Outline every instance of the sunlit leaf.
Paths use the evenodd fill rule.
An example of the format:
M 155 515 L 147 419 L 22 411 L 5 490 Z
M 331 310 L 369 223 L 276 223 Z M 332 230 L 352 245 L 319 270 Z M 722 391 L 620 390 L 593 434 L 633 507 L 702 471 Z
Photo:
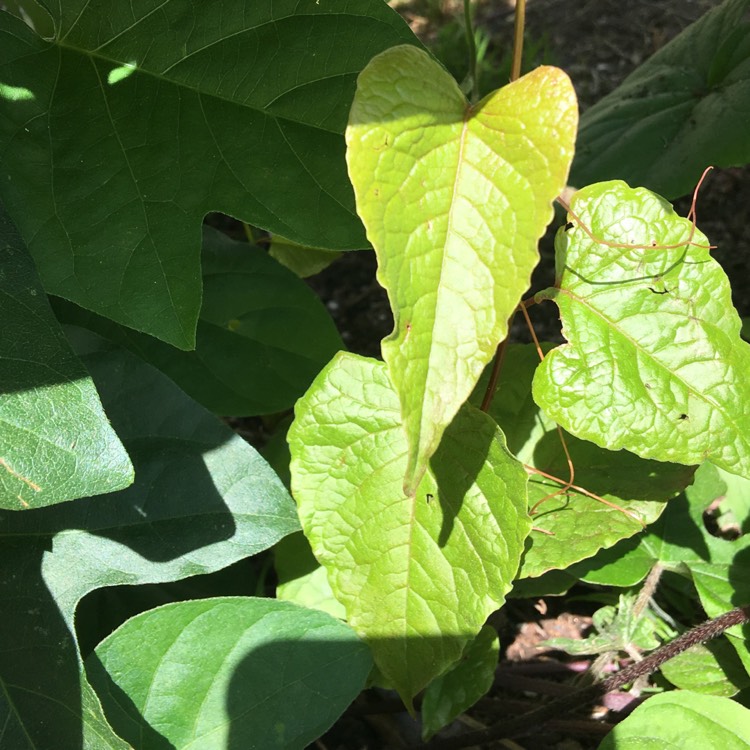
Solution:
M 87 661 L 87 671 L 102 700 L 107 716 L 116 730 L 139 750 L 168 746 L 176 750 L 223 750 L 236 747 L 265 749 L 303 748 L 326 731 L 363 688 L 373 662 L 365 644 L 344 624 L 327 615 L 273 599 L 226 597 L 170 604 L 133 617 L 100 644 Z
M 25 246 L 0 205 L 0 319 L 2 326 L 0 337 L 0 508 L 14 510 L 38 508 L 73 499 L 122 489 L 133 481 L 133 468 L 126 452 L 107 420 L 91 378 L 72 350 L 53 314 Z
M 531 272 L 538 261 L 537 242 L 552 217 L 551 203 L 564 187 L 572 155 L 577 116 L 576 96 L 567 75 L 554 67 L 542 67 L 471 106 L 449 74 L 425 52 L 402 45 L 376 56 L 360 75 L 347 129 L 347 159 L 360 215 L 379 259 L 378 279 L 387 290 L 396 323 L 393 333 L 383 341 L 383 355 L 399 396 L 410 451 L 404 484 L 408 495 L 414 492 L 443 432 L 468 396 L 506 331 L 508 319 L 530 282 Z
M 68 1 L 48 4 L 54 27 L 52 38 L 41 38 L 19 19 L 0 10 L 0 104 L 0 151 L 4 156 L 0 196 L 31 250 L 46 291 L 184 349 L 192 349 L 201 298 L 200 225 L 206 213 L 218 210 L 313 247 L 345 249 L 367 246 L 345 169 L 343 132 L 358 73 L 373 56 L 395 44 L 419 44 L 403 20 L 381 0 L 275 0 L 264 3 L 239 0 L 143 0 L 137 3 Z
M 515 576 L 530 523 L 527 513 L 526 475 L 521 465 L 508 453 L 503 435 L 489 417 L 470 406 L 461 410 L 447 432 L 415 496 L 405 496 L 402 486 L 408 451 L 397 398 L 383 363 L 349 354 L 338 354 L 296 406 L 296 417 L 288 435 L 292 454 L 292 486 L 303 528 L 316 557 L 327 570 L 330 586 L 347 611 L 347 620 L 370 645 L 377 666 L 410 706 L 413 696 L 458 659 L 467 643 L 479 632 L 488 615 L 502 604 Z
M 657 194 L 616 181 L 594 185 L 577 192 L 571 203 L 570 223 L 558 232 L 556 243 L 558 276 L 556 287 L 536 295 L 538 299 L 553 298 L 560 310 L 566 344 L 549 353 L 535 374 L 533 395 L 546 414 L 574 434 L 612 450 L 624 448 L 643 457 L 694 465 L 708 459 L 728 471 L 750 477 L 750 345 L 740 339 L 740 319 L 732 305 L 729 283 L 720 266 L 710 256 L 707 239 Z

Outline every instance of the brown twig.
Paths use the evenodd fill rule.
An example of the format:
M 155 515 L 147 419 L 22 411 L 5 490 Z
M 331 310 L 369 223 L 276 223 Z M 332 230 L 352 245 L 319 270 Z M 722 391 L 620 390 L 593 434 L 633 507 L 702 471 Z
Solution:
M 730 627 L 750 622 L 750 606 L 737 608 L 693 628 L 645 657 L 642 661 L 632 664 L 602 681 L 554 700 L 516 718 L 499 722 L 483 730 L 445 739 L 436 740 L 420 746 L 421 750 L 460 750 L 471 746 L 531 734 L 554 719 L 558 719 L 573 709 L 582 707 L 591 703 L 607 693 L 614 691 L 642 676 L 653 673 L 665 662 L 693 646 L 707 641 L 723 633 Z

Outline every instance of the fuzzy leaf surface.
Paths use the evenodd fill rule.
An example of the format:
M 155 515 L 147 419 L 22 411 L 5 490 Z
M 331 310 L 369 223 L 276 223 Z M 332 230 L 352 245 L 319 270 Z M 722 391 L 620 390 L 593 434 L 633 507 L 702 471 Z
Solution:
M 293 501 L 270 468 L 246 442 L 182 393 L 169 379 L 127 353 L 104 346 L 85 331 L 76 331 L 76 349 L 90 372 L 115 429 L 133 458 L 137 480 L 126 490 L 24 513 L 0 511 L 1 560 L 0 597 L 4 616 L 0 619 L 0 701 L 4 745 L 15 750 L 96 750 L 127 747 L 108 727 L 95 694 L 85 678 L 74 633 L 74 614 L 77 603 L 86 593 L 101 587 L 173 581 L 186 577 L 213 572 L 267 548 L 299 527 Z
M 46 291 L 186 350 L 192 348 L 201 298 L 200 225 L 206 212 L 219 210 L 304 244 L 344 250 L 367 245 L 345 169 L 343 132 L 357 74 L 374 55 L 395 44 L 418 43 L 402 19 L 381 0 L 276 0 L 264 3 L 235 0 L 145 0 L 134 5 L 111 0 L 96 3 L 75 0 L 49 4 L 55 35 L 44 40 L 18 19 L 0 10 L 0 73 L 1 89 L 0 148 L 7 177 L 0 182 L 0 196 L 29 246 Z
M 720 266 L 710 256 L 707 239 L 660 197 L 644 189 L 631 189 L 621 181 L 596 184 L 577 192 L 572 200 L 568 228 L 559 230 L 556 241 L 558 287 L 538 294 L 536 299 L 553 298 L 560 310 L 566 344 L 549 353 L 534 376 L 533 397 L 546 414 L 572 433 L 611 450 L 627 449 L 644 458 L 696 465 L 707 459 L 730 472 L 750 477 L 750 378 L 750 346 L 739 337 L 741 322 L 732 305 L 729 283 Z M 585 232 L 578 220 L 590 230 L 596 241 Z M 606 242 L 629 247 L 609 247 Z
M 373 663 L 369 651 L 348 626 L 323 613 L 271 599 L 228 597 L 173 603 L 133 617 L 100 644 L 86 662 L 88 674 L 102 700 L 106 714 L 120 734 L 140 750 L 155 750 L 159 748 L 215 750 L 238 747 L 250 750 L 301 750 L 325 732 L 362 690 Z
M 727 698 L 697 694 L 686 691 L 673 691 L 650 697 L 612 730 L 599 746 L 599 750 L 664 750 L 668 748 L 680 748 L 684 750 L 704 750 L 709 747 L 727 750 L 748 750 L 750 746 L 750 710 Z
M 575 485 L 599 496 L 614 507 L 574 489 L 550 498 L 552 494 L 563 488 L 570 475 L 567 459 L 555 423 L 541 411 L 532 398 L 531 390 L 534 373 L 540 363 L 535 347 L 531 345 L 511 345 L 507 348 L 501 376 L 489 412 L 506 435 L 509 449 L 523 464 L 563 480 L 555 482 L 539 474 L 531 474 L 529 480 L 529 503 L 531 509 L 542 500 L 533 519 L 535 530 L 528 538 L 519 578 L 536 577 L 548 571 L 565 568 L 642 531 L 645 525 L 656 520 L 664 509 L 666 500 L 674 497 L 693 480 L 693 468 L 644 460 L 626 451 L 608 451 L 590 442 L 563 433 L 575 470 Z M 484 390 L 481 380 L 472 401 L 480 400 Z M 552 344 L 543 344 L 543 350 L 549 352 Z
M 399 397 L 410 449 L 405 481 L 407 494 L 414 491 L 448 424 L 468 397 L 499 342 L 506 336 L 508 319 L 530 282 L 530 275 L 538 260 L 537 242 L 552 217 L 552 201 L 564 188 L 572 155 L 577 121 L 577 102 L 569 78 L 558 68 L 542 67 L 470 106 L 453 78 L 425 52 L 402 45 L 377 55 L 360 75 L 347 129 L 347 160 L 359 212 L 378 257 L 378 279 L 387 291 L 395 320 L 394 331 L 383 342 L 383 354 Z
M 78 498 L 123 489 L 133 481 L 133 467 L 123 446 L 109 424 L 91 378 L 72 350 L 52 312 L 26 247 L 0 204 L 0 318 L 3 328 L 0 338 L 0 508 L 14 510 L 39 508 Z
M 724 167 L 744 165 L 750 161 L 750 140 L 747 136 L 748 104 L 750 100 L 750 21 L 747 16 L 750 0 L 726 0 L 688 28 L 639 67 L 614 91 L 585 112 L 581 119 L 571 180 L 574 185 L 587 185 L 603 179 L 620 178 L 631 184 L 643 185 L 669 198 L 675 198 L 690 192 L 708 164 Z
M 291 408 L 335 352 L 344 347 L 328 311 L 304 282 L 274 260 L 261 248 L 232 240 L 216 230 L 205 227 L 202 260 L 204 294 L 196 335 L 196 349 L 189 352 L 181 351 L 150 336 L 134 331 L 59 299 L 53 305 L 60 320 L 90 329 L 128 349 L 166 374 L 191 397 L 216 414 L 242 416 L 275 413 Z
M 390 382 L 385 364 L 349 354 L 338 354 L 297 404 L 295 421 L 289 432 L 292 461 L 292 487 L 303 529 L 319 562 L 327 569 L 331 587 L 346 609 L 348 623 L 370 644 L 377 667 L 410 706 L 413 696 L 460 658 L 466 644 L 478 633 L 489 614 L 501 606 L 518 568 L 524 540 L 529 530 L 525 470 L 507 451 L 503 434 L 489 417 L 468 405 L 457 415 L 414 496 L 406 496 L 402 486 L 408 451 L 396 392 Z

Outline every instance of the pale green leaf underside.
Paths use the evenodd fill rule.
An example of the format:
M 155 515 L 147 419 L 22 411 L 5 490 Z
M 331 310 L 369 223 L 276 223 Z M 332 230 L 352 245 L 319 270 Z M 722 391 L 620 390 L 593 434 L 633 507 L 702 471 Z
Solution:
M 529 284 L 531 273 L 538 260 L 537 242 L 552 216 L 551 201 L 563 190 L 572 156 L 577 118 L 576 97 L 567 75 L 555 68 L 542 67 L 471 107 L 450 75 L 425 52 L 401 45 L 379 54 L 360 75 L 347 129 L 347 160 L 359 212 L 378 257 L 378 279 L 387 291 L 396 322 L 393 333 L 383 341 L 383 354 L 399 396 L 409 441 L 409 459 L 405 482 L 407 492 L 414 490 L 447 425 L 469 395 L 483 369 L 506 334 L 508 318 Z
M 714 696 L 700 695 L 686 691 L 673 691 L 650 697 L 629 716 L 614 728 L 599 746 L 599 750 L 705 750 L 709 748 L 721 748 L 725 750 L 748 750 L 750 746 L 750 710 L 730 699 Z
M 207 212 L 219 210 L 303 243 L 322 248 L 352 249 L 367 245 L 345 169 L 343 132 L 357 74 L 374 55 L 395 44 L 418 43 L 404 21 L 381 0 L 278 0 L 248 3 L 243 0 L 142 0 L 136 4 L 109 0 L 93 3 L 67 1 L 49 4 L 55 27 L 54 38 L 43 40 L 18 19 L 0 10 L 0 103 L 0 150 L 4 171 L 0 195 L 30 248 L 47 291 L 130 327 L 185 349 L 192 348 L 201 295 L 199 264 L 200 223 Z
M 674 496 L 693 480 L 693 468 L 644 460 L 626 451 L 607 451 L 592 443 L 563 433 L 575 470 L 574 484 L 617 506 L 610 505 L 572 489 L 553 497 L 548 497 L 563 488 L 570 475 L 567 459 L 555 423 L 540 410 L 531 397 L 532 378 L 540 360 L 535 347 L 511 345 L 507 349 L 498 387 L 489 411 L 505 434 L 511 451 L 522 463 L 562 480 L 558 483 L 538 474 L 530 474 L 529 489 L 530 509 L 543 500 L 533 519 L 535 529 L 526 541 L 526 549 L 519 578 L 536 577 L 550 570 L 562 569 L 643 530 L 645 524 L 653 523 L 664 509 L 666 500 Z M 544 351 L 549 351 L 551 344 L 543 344 Z M 476 395 L 480 398 L 483 391 L 480 386 Z
M 38 508 L 69 500 L 123 489 L 133 481 L 133 467 L 123 446 L 109 424 L 90 376 L 73 352 L 53 314 L 26 248 L 4 211 L 0 206 L 0 351 L 0 508 L 18 510 Z
M 297 406 L 296 417 L 289 434 L 292 457 L 292 486 L 303 528 L 319 561 L 326 567 L 334 594 L 345 606 L 349 623 L 369 642 L 377 666 L 408 703 L 417 692 L 459 658 L 466 643 L 479 631 L 489 613 L 500 607 L 516 573 L 530 524 L 526 511 L 526 473 L 507 451 L 503 435 L 489 417 L 469 406 L 457 414 L 415 496 L 405 497 L 402 486 L 408 450 L 400 418 L 398 399 L 383 363 L 341 353 L 330 363 Z
M 593 185 L 576 193 L 570 207 L 598 240 L 638 246 L 634 249 L 613 248 L 590 238 L 575 219 L 557 235 L 558 287 L 537 296 L 553 298 L 559 307 L 567 343 L 548 354 L 534 377 L 533 396 L 546 414 L 574 434 L 612 450 L 625 448 L 643 457 L 694 465 L 706 459 L 735 474 L 750 475 L 750 346 L 739 338 L 740 319 L 732 306 L 729 283 L 719 265 L 710 257 L 707 238 L 696 230 L 689 246 L 692 225 L 656 194 L 617 181 Z M 670 250 L 650 245 L 680 245 Z
M 227 597 L 175 603 L 154 609 L 130 619 L 97 647 L 95 654 L 87 659 L 87 673 L 100 695 L 107 717 L 118 732 L 140 750 L 162 747 L 165 739 L 174 750 L 223 750 L 236 747 L 277 750 L 303 748 L 326 731 L 363 688 L 373 663 L 367 648 L 346 625 L 325 614 L 273 599 Z

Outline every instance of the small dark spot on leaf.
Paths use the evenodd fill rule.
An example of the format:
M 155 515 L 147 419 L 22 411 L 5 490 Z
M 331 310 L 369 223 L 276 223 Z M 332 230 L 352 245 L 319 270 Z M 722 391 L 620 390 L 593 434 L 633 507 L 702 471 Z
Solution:
M 679 419 L 684 421 L 689 419 L 689 416 L 685 413 L 681 413 L 679 417 Z
M 427 493 L 426 496 L 426 501 L 428 505 L 433 499 L 433 494 L 429 493 Z

